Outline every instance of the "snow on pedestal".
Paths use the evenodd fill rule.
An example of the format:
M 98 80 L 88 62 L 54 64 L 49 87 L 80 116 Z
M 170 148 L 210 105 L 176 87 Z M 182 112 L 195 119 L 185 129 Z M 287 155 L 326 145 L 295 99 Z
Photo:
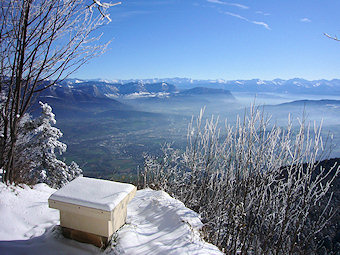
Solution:
M 115 231 L 125 224 L 127 212 L 127 204 L 135 195 L 136 191 L 136 187 L 130 184 L 120 183 L 111 181 L 82 177 L 78 177 L 51 195 L 49 199 L 49 207 L 60 210 L 60 224 L 63 230 L 65 236 L 79 241 L 91 243 L 100 247 L 105 245 Z

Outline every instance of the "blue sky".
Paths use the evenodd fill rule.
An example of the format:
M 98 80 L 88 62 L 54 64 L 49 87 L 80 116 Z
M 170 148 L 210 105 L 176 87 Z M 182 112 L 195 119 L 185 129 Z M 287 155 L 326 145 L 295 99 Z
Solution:
M 340 43 L 325 37 L 323 33 L 340 36 L 340 0 L 242 0 L 236 1 L 208 0 L 123 0 L 121 5 L 110 8 L 112 22 L 101 29 L 104 41 L 113 39 L 107 52 L 84 66 L 72 76 L 87 79 L 101 78 L 110 80 L 119 79 L 128 79 L 184 77 L 196 79 L 249 79 L 258 78 L 268 80 L 277 78 L 286 79 L 298 77 L 310 80 L 340 78 Z

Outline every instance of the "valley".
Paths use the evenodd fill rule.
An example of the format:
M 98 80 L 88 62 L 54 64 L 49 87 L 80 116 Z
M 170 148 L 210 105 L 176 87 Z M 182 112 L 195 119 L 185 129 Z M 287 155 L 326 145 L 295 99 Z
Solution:
M 59 127 L 64 133 L 63 141 L 68 145 L 67 152 L 63 154 L 67 162 L 76 161 L 83 170 L 86 176 L 108 178 L 115 176 L 123 179 L 128 177 L 130 178 L 136 174 L 138 166 L 143 166 L 143 154 L 148 153 L 152 155 L 159 155 L 161 146 L 166 142 L 176 141 L 184 143 L 186 130 L 185 125 L 179 126 L 175 126 L 175 117 L 171 118 L 161 117 L 154 115 L 158 117 L 133 117 L 124 119 L 120 118 L 105 118 L 74 120 L 62 119 L 57 122 Z
M 234 90 L 226 90 L 227 84 L 221 89 L 221 84 L 211 83 L 202 88 L 204 82 L 198 82 L 196 87 L 191 88 L 192 83 L 187 86 L 191 89 L 183 89 L 184 85 L 180 83 L 173 85 L 162 82 L 148 84 L 144 81 L 130 82 L 125 85 L 93 81 L 74 81 L 68 80 L 59 86 L 54 87 L 40 95 L 39 100 L 49 103 L 52 107 L 57 119 L 57 126 L 64 134 L 62 141 L 68 145 L 67 151 L 61 156 L 68 164 L 73 160 L 77 162 L 83 170 L 85 176 L 119 180 L 134 179 L 139 168 L 143 168 L 143 155 L 147 154 L 155 156 L 160 155 L 162 145 L 166 143 L 172 143 L 174 148 L 185 149 L 187 126 L 193 116 L 197 116 L 201 108 L 205 107 L 205 117 L 209 119 L 210 115 L 219 116 L 222 130 L 225 118 L 231 123 L 235 122 L 237 115 L 243 116 L 245 109 L 253 103 L 264 106 L 265 113 L 272 116 L 272 123 L 285 127 L 289 113 L 291 113 L 292 120 L 297 124 L 297 118 L 302 118 L 304 113 L 307 120 L 319 122 L 323 119 L 323 132 L 326 137 L 330 132 L 334 138 L 334 146 L 331 157 L 340 157 L 340 96 L 330 95 L 306 94 L 307 88 L 300 94 L 294 93 L 290 94 L 275 92 L 268 93 L 258 92 L 240 92 L 238 87 Z M 333 99 L 328 101 L 319 99 L 326 99 Z M 38 111 L 33 113 L 37 115 Z

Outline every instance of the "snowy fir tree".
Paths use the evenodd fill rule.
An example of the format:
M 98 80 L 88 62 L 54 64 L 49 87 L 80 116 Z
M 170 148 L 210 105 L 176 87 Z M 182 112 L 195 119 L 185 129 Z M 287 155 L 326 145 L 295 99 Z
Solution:
M 32 120 L 28 114 L 24 119 L 23 117 L 19 127 L 21 130 L 16 149 L 17 158 L 16 161 L 16 168 L 21 177 L 23 183 L 30 183 L 43 182 L 54 188 L 59 188 L 82 173 L 82 171 L 76 163 L 73 161 L 69 167 L 62 161 L 58 159 L 56 153 L 61 154 L 66 151 L 67 145 L 58 140 L 64 135 L 58 128 L 51 126 L 56 123 L 56 120 L 51 107 L 47 104 L 40 102 L 42 113 L 40 117 Z

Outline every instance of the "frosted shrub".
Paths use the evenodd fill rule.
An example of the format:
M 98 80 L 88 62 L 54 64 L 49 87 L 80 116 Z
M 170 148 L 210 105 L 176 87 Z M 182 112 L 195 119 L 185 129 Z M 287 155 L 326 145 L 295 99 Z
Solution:
M 269 120 L 256 107 L 252 107 L 249 114 L 245 114 L 242 120 L 238 117 L 235 126 L 226 123 L 223 132 L 218 128 L 219 120 L 212 118 L 204 123 L 202 110 L 197 119 L 189 124 L 186 150 L 182 153 L 167 146 L 163 147 L 164 158 L 147 157 L 145 161 L 144 181 L 147 185 L 163 189 L 183 202 L 189 207 L 200 213 L 204 226 L 204 232 L 208 240 L 217 245 L 228 254 L 286 254 L 315 253 L 318 247 L 315 236 L 325 225 L 333 213 L 328 200 L 320 207 L 320 203 L 339 171 L 339 166 L 333 165 L 331 169 L 323 169 L 317 161 L 325 157 L 324 144 L 321 135 L 321 127 L 300 121 L 298 129 L 294 129 L 289 118 L 287 127 L 271 126 Z

